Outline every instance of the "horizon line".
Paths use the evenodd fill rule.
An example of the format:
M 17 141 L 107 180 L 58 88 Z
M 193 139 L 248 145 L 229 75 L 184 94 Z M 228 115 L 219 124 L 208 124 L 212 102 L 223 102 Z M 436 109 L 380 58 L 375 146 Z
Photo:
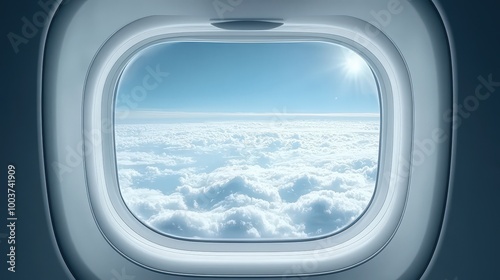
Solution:
M 118 111 L 115 112 L 116 119 L 122 120 L 131 119 L 152 119 L 171 118 L 175 119 L 190 118 L 206 118 L 229 117 L 271 117 L 275 118 L 298 117 L 364 117 L 375 118 L 380 117 L 380 113 L 288 113 L 285 111 L 278 111 L 266 113 L 240 112 L 186 112 L 180 111 L 170 112 L 150 110 L 146 110 L 142 111 L 132 111 L 134 112 Z

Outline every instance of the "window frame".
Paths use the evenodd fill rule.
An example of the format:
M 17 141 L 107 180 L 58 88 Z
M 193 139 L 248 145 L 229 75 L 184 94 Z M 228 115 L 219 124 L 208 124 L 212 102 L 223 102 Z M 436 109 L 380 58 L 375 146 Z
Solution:
M 339 17 L 332 20 L 333 25 L 309 24 L 288 22 L 272 30 L 249 31 L 223 30 L 204 22 L 188 24 L 170 24 L 165 17 L 153 16 L 130 24 L 113 35 L 102 47 L 94 59 L 86 81 L 84 107 L 84 134 L 98 132 L 100 137 L 93 139 L 92 135 L 83 135 L 93 140 L 84 147 L 93 151 L 84 154 L 89 198 L 96 223 L 110 245 L 124 256 L 139 264 L 154 270 L 183 275 L 210 276 L 255 276 L 312 275 L 344 270 L 366 261 L 376 255 L 390 240 L 397 229 L 405 208 L 409 181 L 409 176 L 397 176 L 393 174 L 409 174 L 409 166 L 405 166 L 405 159 L 411 159 L 411 150 L 413 117 L 411 101 L 412 95 L 408 72 L 404 62 L 395 46 L 386 36 L 368 37 L 357 31 L 366 24 L 352 18 Z M 114 140 L 114 126 L 106 127 L 102 124 L 113 120 L 117 81 L 129 58 L 149 44 L 167 40 L 181 41 L 186 40 L 224 40 L 232 42 L 254 42 L 260 40 L 274 41 L 301 40 L 331 42 L 345 46 L 359 53 L 371 66 L 379 86 L 380 117 L 379 166 L 375 192 L 368 207 L 358 220 L 345 229 L 330 236 L 303 240 L 270 241 L 261 246 L 255 241 L 244 242 L 181 240 L 152 231 L 137 220 L 124 204 L 118 184 Z M 315 268 L 299 273 L 290 271 L 290 267 L 303 266 L 305 262 L 312 262 Z

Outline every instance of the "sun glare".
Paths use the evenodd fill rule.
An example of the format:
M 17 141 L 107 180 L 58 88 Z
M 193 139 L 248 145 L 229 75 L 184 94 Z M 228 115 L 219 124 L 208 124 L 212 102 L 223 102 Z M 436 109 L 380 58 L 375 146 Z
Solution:
M 346 55 L 345 60 L 345 62 L 344 67 L 347 73 L 351 75 L 355 75 L 360 73 L 366 66 L 366 63 L 361 56 L 354 52 L 350 52 Z

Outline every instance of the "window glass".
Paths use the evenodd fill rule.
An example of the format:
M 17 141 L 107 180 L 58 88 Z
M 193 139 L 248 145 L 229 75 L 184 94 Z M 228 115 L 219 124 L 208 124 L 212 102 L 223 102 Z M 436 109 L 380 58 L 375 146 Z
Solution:
M 316 42 L 242 43 L 202 42 L 170 42 L 154 44 L 138 52 L 126 66 L 118 82 L 115 105 L 115 146 L 119 185 L 124 202 L 136 218 L 152 229 L 167 235 L 190 239 L 219 240 L 233 239 L 258 241 L 266 239 L 283 240 L 312 238 L 335 233 L 356 221 L 368 206 L 375 190 L 379 155 L 380 121 L 379 93 L 374 75 L 365 60 L 354 51 L 334 43 Z

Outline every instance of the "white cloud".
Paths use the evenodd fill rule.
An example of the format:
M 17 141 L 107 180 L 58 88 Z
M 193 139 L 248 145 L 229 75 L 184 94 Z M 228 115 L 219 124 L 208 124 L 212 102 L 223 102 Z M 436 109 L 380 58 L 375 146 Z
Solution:
M 360 215 L 368 204 L 373 194 L 377 172 L 379 129 L 378 119 L 322 120 L 295 118 L 278 122 L 255 121 L 193 122 L 162 124 L 122 124 L 116 126 L 116 139 L 119 180 L 125 202 L 134 214 L 150 226 L 167 234 L 190 238 L 302 238 L 331 233 L 348 225 Z

